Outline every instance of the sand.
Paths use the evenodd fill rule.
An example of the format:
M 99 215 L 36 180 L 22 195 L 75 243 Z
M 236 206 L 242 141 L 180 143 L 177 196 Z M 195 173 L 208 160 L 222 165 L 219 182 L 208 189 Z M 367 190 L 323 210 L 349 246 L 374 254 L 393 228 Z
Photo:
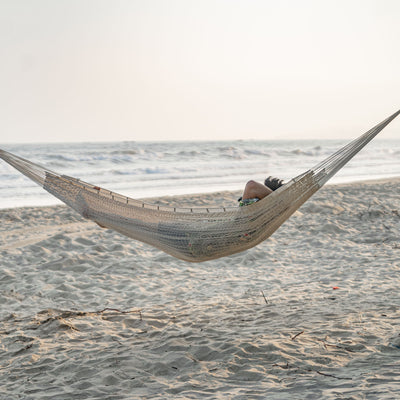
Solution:
M 85 220 L 65 206 L 0 210 L 0 371 L 0 399 L 367 399 L 400 399 L 400 182 L 399 178 L 325 187 L 314 196 L 267 241 L 245 253 L 199 264 L 189 264 Z M 160 203 L 233 205 L 238 193 L 222 192 L 213 194 L 161 199 Z

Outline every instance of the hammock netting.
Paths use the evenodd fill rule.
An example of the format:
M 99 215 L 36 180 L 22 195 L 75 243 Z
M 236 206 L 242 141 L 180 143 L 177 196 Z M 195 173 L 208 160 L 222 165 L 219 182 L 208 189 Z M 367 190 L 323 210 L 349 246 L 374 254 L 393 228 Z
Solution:
M 91 220 L 106 228 L 112 229 L 122 234 L 153 246 L 184 261 L 199 262 L 219 258 L 244 251 L 258 244 L 266 239 L 282 225 L 299 207 L 317 191 L 339 170 L 400 113 L 400 110 L 395 113 L 309 170 L 293 179 L 263 199 L 251 205 L 243 207 L 215 208 L 179 208 L 158 206 L 144 203 L 93 185 L 72 177 L 61 175 L 46 168 L 0 149 L 0 157 L 86 218 Z

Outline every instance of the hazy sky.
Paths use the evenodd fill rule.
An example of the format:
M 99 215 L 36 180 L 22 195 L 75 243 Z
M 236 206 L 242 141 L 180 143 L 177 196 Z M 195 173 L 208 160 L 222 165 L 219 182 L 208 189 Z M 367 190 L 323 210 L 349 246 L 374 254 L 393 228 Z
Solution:
M 317 138 L 354 138 L 400 108 L 400 1 L 394 0 L 273 0 L 140 0 L 0 0 L 0 143 L 11 142 L 120 140 L 161 140 Z M 381 134 L 382 138 L 400 138 L 400 121 L 395 121 Z

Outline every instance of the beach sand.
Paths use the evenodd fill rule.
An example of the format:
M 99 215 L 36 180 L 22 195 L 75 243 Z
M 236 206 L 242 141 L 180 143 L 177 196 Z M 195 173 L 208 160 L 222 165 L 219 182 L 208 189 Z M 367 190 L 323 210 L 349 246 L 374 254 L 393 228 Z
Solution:
M 187 263 L 83 219 L 72 210 L 63 206 L 0 210 L 0 389 L 0 399 L 362 399 L 399 399 L 400 392 L 400 178 L 323 187 L 268 240 L 245 253 L 199 264 Z M 191 205 L 233 205 L 239 193 L 223 192 L 211 194 L 159 199 L 162 204 Z

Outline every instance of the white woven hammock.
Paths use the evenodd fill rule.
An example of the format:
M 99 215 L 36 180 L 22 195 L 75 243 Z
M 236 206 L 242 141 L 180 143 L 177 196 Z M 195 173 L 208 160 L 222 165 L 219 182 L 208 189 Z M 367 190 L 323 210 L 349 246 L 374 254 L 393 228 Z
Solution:
M 0 149 L 0 157 L 55 196 L 71 207 L 84 217 L 96 222 L 100 225 L 153 246 L 181 259 L 192 262 L 199 262 L 214 259 L 244 251 L 262 242 L 283 224 L 292 214 L 386 126 L 399 114 L 399 110 L 369 131 L 345 146 L 311 169 L 293 179 L 265 198 L 249 206 L 216 209 L 212 208 L 179 208 L 150 205 L 89 184 L 74 178 L 53 172 L 46 168 Z

